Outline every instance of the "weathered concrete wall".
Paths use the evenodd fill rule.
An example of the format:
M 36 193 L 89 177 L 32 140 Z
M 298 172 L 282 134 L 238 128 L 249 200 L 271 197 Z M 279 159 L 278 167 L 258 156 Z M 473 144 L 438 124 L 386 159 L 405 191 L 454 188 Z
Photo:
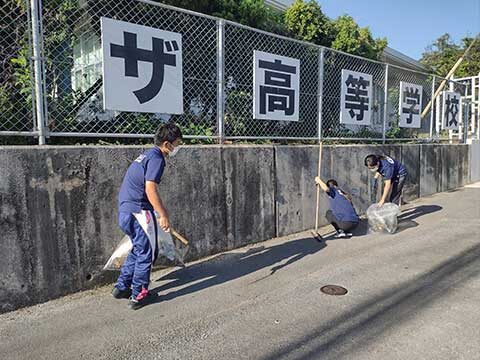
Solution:
M 138 147 L 1 147 L 0 152 L 0 280 L 0 312 L 43 301 L 114 279 L 115 273 L 102 273 L 101 269 L 122 235 L 117 225 L 117 193 L 126 169 L 143 149 Z M 247 244 L 312 228 L 315 220 L 316 191 L 313 180 L 317 172 L 318 146 L 189 146 L 170 161 L 160 187 L 161 194 L 169 210 L 172 224 L 191 240 L 190 260 Z M 357 211 L 364 212 L 375 197 L 370 183 L 371 175 L 362 163 L 368 153 L 384 153 L 405 162 L 410 174 L 405 196 L 410 199 L 461 186 L 477 176 L 479 167 L 470 170 L 470 157 L 478 162 L 480 148 L 473 149 L 463 145 L 397 145 L 393 146 L 324 146 L 322 160 L 322 179 L 336 178 L 344 189 L 352 194 Z M 325 224 L 324 215 L 328 205 L 328 199 L 322 193 L 321 204 L 321 224 Z
M 116 193 L 128 163 L 124 157 L 129 151 L 124 149 L 65 148 L 61 149 L 35 148 L 2 148 L 0 164 L 0 196 L 1 204 L 0 227 L 0 250 L 2 257 L 0 264 L 0 304 L 2 310 L 42 301 L 84 288 L 96 277 L 96 281 L 104 280 L 98 270 L 119 237 L 116 221 Z
M 470 157 L 471 152 L 468 145 L 421 145 L 420 168 L 420 196 L 425 196 L 444 191 L 451 190 L 471 182 L 469 173 L 471 164 Z
M 401 149 L 401 158 L 398 159 L 405 165 L 408 170 L 408 175 L 404 189 L 404 199 L 407 201 L 418 198 L 420 195 L 420 188 L 421 178 L 420 169 L 421 145 L 404 145 Z
M 382 184 L 379 184 L 376 195 L 373 192 L 370 173 L 363 164 L 364 157 L 370 153 L 386 154 L 403 162 L 407 167 L 409 174 L 405 188 L 404 194 L 407 201 L 427 195 L 461 186 L 468 182 L 468 147 L 464 145 L 409 145 L 371 146 L 364 145 L 356 146 L 324 146 L 322 153 L 322 179 L 335 178 L 343 189 L 352 194 L 357 211 L 364 212 L 372 202 L 381 193 Z M 281 236 L 312 228 L 315 222 L 316 190 L 312 185 L 317 172 L 318 154 L 318 147 L 314 146 L 293 147 L 289 146 L 276 146 L 275 151 L 275 161 L 277 181 L 277 234 Z M 326 222 L 323 216 L 328 206 L 328 199 L 322 194 L 320 205 L 321 221 L 322 226 Z M 451 166 L 447 165 L 446 161 L 452 162 Z
M 230 249 L 254 242 L 272 238 L 276 236 L 275 225 L 275 175 L 274 152 L 272 147 L 245 147 L 227 147 L 222 150 L 223 183 L 225 187 L 226 217 L 227 221 L 226 236 L 226 243 L 222 249 Z
M 316 195 L 316 189 L 314 183 L 314 179 L 317 174 L 318 164 L 318 147 L 312 146 L 293 147 L 283 146 L 276 146 L 275 151 L 276 181 L 277 187 L 276 199 L 277 221 L 277 235 L 282 236 L 296 232 L 300 229 L 304 229 L 313 228 L 315 221 Z M 324 169 L 331 170 L 330 152 L 330 148 L 324 147 L 322 156 Z M 324 213 L 327 209 L 324 202 L 321 205 L 321 212 Z
M 420 164 L 420 177 L 422 180 L 420 183 L 420 197 L 426 196 L 443 191 L 442 186 L 443 175 L 442 154 L 442 145 L 421 145 Z

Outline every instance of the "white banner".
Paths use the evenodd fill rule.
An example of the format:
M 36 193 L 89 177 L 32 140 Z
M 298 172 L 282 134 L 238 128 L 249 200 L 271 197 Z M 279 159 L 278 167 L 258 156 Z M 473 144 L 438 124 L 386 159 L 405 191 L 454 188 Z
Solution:
M 454 130 L 458 130 L 459 126 L 460 118 L 461 110 L 460 112 L 461 106 L 461 97 L 460 93 L 455 92 L 451 91 L 443 91 L 443 118 L 442 120 L 444 125 L 444 129 Z
M 420 85 L 404 82 L 400 82 L 399 107 L 399 113 L 400 117 L 399 122 L 399 127 L 408 128 L 421 128 L 421 113 L 422 105 L 423 87 Z
M 371 125 L 372 89 L 372 75 L 348 70 L 342 68 L 341 89 L 341 94 L 340 123 L 343 124 L 366 125 Z
M 122 111 L 156 113 L 175 114 L 183 113 L 182 45 L 182 38 L 181 34 L 102 17 L 101 22 L 103 61 L 103 77 L 104 109 Z
M 254 87 L 253 108 L 254 119 L 294 121 L 299 121 L 300 72 L 300 60 L 292 58 L 259 51 L 254 51 L 254 70 L 253 85 Z

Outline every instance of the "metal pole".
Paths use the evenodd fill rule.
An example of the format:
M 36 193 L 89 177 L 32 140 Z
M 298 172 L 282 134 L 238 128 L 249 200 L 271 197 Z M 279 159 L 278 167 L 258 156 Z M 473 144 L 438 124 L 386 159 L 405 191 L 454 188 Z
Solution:
M 224 48 L 225 28 L 225 24 L 223 19 L 219 19 L 217 22 L 217 114 L 218 140 L 221 145 L 224 141 L 224 106 L 225 102 L 224 85 Z
M 385 73 L 384 95 L 384 101 L 383 126 L 382 139 L 382 143 L 385 144 L 386 134 L 387 113 L 388 92 L 388 82 L 389 70 L 389 66 L 390 65 L 386 64 Z
M 471 102 L 469 105 L 468 101 L 465 105 L 465 120 L 464 129 L 463 133 L 464 139 L 463 143 L 467 144 L 468 142 L 468 134 L 470 114 L 470 107 L 472 106 Z
M 476 139 L 480 141 L 480 72 L 478 75 L 477 100 L 476 98 L 476 125 L 477 135 Z
M 475 77 L 472 76 L 471 81 L 471 94 L 470 113 L 471 118 L 470 121 L 470 129 L 468 129 L 471 133 L 472 138 L 473 137 L 475 133 L 475 84 Z M 467 130 L 467 134 L 468 136 L 468 132 Z
M 440 133 L 442 128 L 443 116 L 443 112 L 441 98 L 442 97 L 438 96 L 437 97 L 435 100 L 436 104 L 435 108 L 436 110 L 436 136 L 439 137 L 440 137 Z
M 453 142 L 453 130 L 449 129 L 448 132 L 449 143 L 452 144 Z M 451 80 L 451 77 L 449 80 L 449 91 L 454 91 L 454 84 Z M 445 124 L 445 126 L 448 126 L 450 124 Z M 445 109 L 444 110 L 445 112 Z
M 32 57 L 33 55 L 32 27 L 32 20 L 31 7 L 29 2 L 26 2 L 27 10 L 27 15 L 28 19 L 27 20 L 30 27 L 28 31 L 28 43 L 29 47 L 28 50 L 28 54 L 30 59 L 29 64 L 29 73 L 31 84 L 33 85 L 34 74 Z M 35 90 L 33 86 L 31 86 L 31 95 L 32 117 L 32 132 L 37 133 L 36 129 L 37 127 L 36 111 L 35 100 Z
M 465 125 L 465 117 L 464 119 L 465 112 L 465 108 L 466 100 L 464 97 L 463 102 L 461 98 L 460 101 L 459 112 L 458 131 L 457 129 L 458 137 L 458 142 L 460 143 L 464 143 L 465 139 L 463 137 L 463 132 Z
M 319 62 L 318 89 L 318 138 L 319 142 L 322 141 L 322 130 L 323 118 L 322 114 L 323 106 L 323 92 L 324 70 L 324 56 L 325 48 L 322 47 L 320 50 Z
M 49 135 L 48 120 L 49 118 L 47 100 L 47 85 L 46 68 L 45 70 L 46 65 L 43 56 L 45 53 L 43 38 L 44 37 L 43 16 L 43 11 L 41 7 L 40 12 L 39 22 L 40 28 L 39 26 L 40 40 L 41 38 L 40 45 L 40 52 L 42 55 L 42 59 L 41 63 L 42 67 L 42 79 L 44 79 L 43 84 L 43 98 L 44 120 L 45 118 L 44 125 L 44 133 L 48 141 Z
M 37 124 L 39 136 L 39 145 L 45 145 L 45 125 L 44 98 L 42 76 L 42 66 L 41 47 L 40 43 L 41 41 L 39 29 L 40 28 L 39 19 L 41 15 L 41 8 L 42 10 L 41 0 L 30 0 L 31 8 L 33 52 L 34 70 L 35 96 L 37 120 Z
M 430 128 L 429 135 L 431 141 L 433 137 L 433 130 L 434 112 L 434 103 L 432 103 L 432 106 L 430 110 Z M 432 79 L 431 93 L 432 99 L 431 101 L 433 101 L 433 98 L 435 90 L 435 81 L 436 79 L 435 74 Z
M 460 143 L 464 143 L 465 141 L 464 137 L 463 136 L 465 125 L 466 124 L 464 116 L 465 114 L 465 105 L 468 101 L 466 95 L 466 86 L 464 86 L 463 97 L 461 93 L 460 96 L 459 116 L 458 127 L 458 131 L 457 129 L 458 137 L 458 142 Z

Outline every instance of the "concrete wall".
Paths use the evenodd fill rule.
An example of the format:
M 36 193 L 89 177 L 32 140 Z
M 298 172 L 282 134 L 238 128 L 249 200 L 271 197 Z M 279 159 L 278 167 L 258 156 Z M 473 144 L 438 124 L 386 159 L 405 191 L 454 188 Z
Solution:
M 480 140 L 475 140 L 470 146 L 470 181 L 473 182 L 480 181 Z
M 0 269 L 0 312 L 43 301 L 113 280 L 117 274 L 102 273 L 101 269 L 122 235 L 117 225 L 117 193 L 124 173 L 129 164 L 143 150 L 138 147 L 0 147 Z M 316 191 L 313 181 L 317 171 L 318 146 L 190 146 L 181 150 L 168 166 L 160 187 L 161 194 L 170 212 L 172 224 L 191 240 L 189 261 L 247 244 L 312 228 L 315 220 Z M 470 176 L 478 176 L 478 166 L 470 171 L 470 159 L 480 159 L 480 146 L 474 149 L 464 145 L 397 145 L 393 146 L 324 146 L 322 160 L 322 178 L 337 178 L 341 187 L 352 194 L 358 211 L 364 211 L 375 197 L 369 172 L 363 165 L 363 157 L 370 153 L 385 153 L 406 163 L 410 176 L 406 189 L 407 200 L 462 186 L 469 181 Z M 327 210 L 327 198 L 322 194 L 321 214 Z

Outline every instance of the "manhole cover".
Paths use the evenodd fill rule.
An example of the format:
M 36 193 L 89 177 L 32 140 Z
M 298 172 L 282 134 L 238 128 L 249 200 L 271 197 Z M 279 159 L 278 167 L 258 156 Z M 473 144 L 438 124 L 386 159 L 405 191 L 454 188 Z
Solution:
M 325 285 L 327 286 L 323 286 L 320 290 L 324 293 L 330 295 L 343 295 L 347 294 L 348 290 L 340 286 L 334 285 Z

